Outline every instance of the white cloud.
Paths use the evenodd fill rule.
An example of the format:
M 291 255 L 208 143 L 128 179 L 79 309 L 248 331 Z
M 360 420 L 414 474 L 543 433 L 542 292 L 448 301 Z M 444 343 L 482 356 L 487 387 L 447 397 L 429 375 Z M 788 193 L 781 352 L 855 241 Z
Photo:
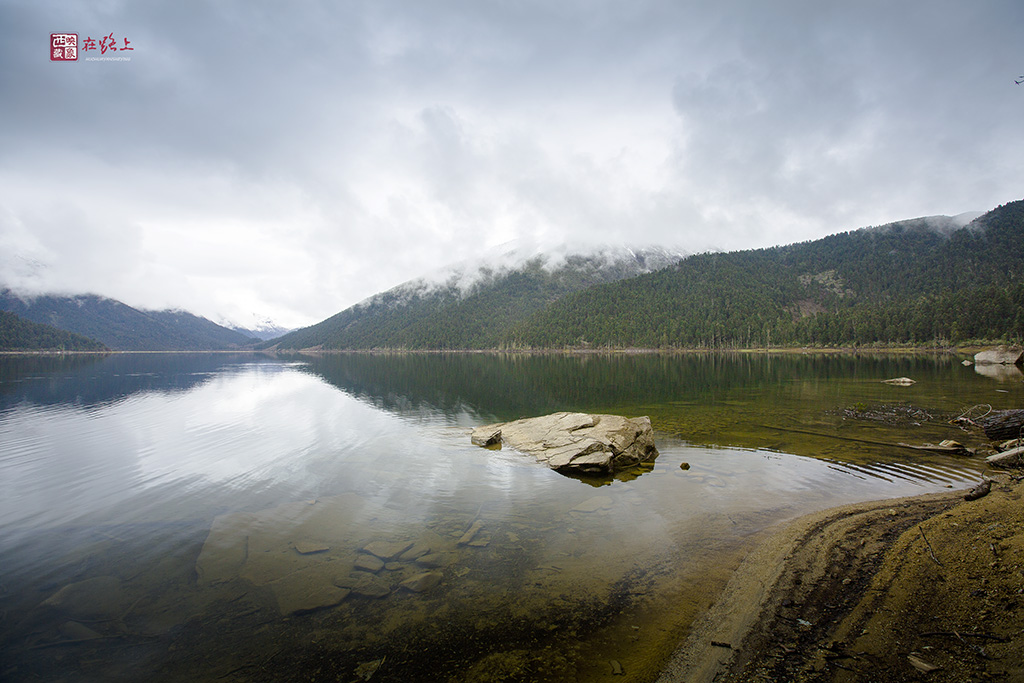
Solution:
M 13 284 L 92 291 L 144 306 L 176 305 L 209 316 L 272 316 L 288 326 L 315 322 L 371 294 L 514 238 L 529 243 L 660 243 L 692 250 L 773 245 L 907 217 L 989 208 L 1018 197 L 1024 180 L 1020 118 L 1024 89 L 1011 83 L 1024 64 L 1017 28 L 1024 22 L 1024 8 L 1015 2 L 801 3 L 619 3 L 311 2 L 296 6 L 227 0 L 217 3 L 175 2 L 68 5 L 56 1 L 6 2 L 0 12 L 10 37 L 0 47 L 5 122 L 0 135 L 0 280 Z M 132 62 L 50 64 L 38 39 L 57 29 L 130 38 Z

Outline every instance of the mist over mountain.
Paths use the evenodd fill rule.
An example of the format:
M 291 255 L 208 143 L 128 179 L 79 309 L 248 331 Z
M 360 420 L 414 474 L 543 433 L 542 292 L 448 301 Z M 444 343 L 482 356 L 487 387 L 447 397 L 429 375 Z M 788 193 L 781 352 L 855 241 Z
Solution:
M 971 216 L 921 218 L 837 234 L 819 240 L 766 249 L 691 256 L 666 270 L 568 295 L 516 325 L 503 341 L 508 347 L 584 347 L 717 348 L 762 347 L 777 345 L 944 344 L 972 341 L 1020 341 L 1024 336 L 1024 201 L 1015 201 L 964 223 Z
M 1020 340 L 1024 333 L 1024 200 L 989 211 L 917 218 L 835 234 L 823 239 L 765 249 L 688 256 L 660 250 L 609 250 L 590 253 L 522 254 L 514 250 L 472 263 L 452 266 L 380 293 L 315 325 L 285 335 L 262 348 L 293 349 L 491 349 L 629 347 L 660 348 L 730 348 L 790 345 L 911 344 Z
M 225 323 L 224 327 L 242 334 L 254 340 L 261 341 L 265 341 L 277 338 L 292 331 L 294 329 L 272 324 L 263 326 L 248 328 Z
M 545 252 L 510 245 L 482 254 L 479 260 L 448 266 L 373 296 L 315 325 L 297 330 L 262 346 L 280 349 L 446 348 L 453 349 L 495 348 L 500 344 L 506 331 L 518 322 L 569 293 L 663 268 L 683 258 L 681 252 L 660 248 L 639 249 L 600 247 L 578 252 L 565 247 Z
M 40 295 L 17 294 L 8 288 L 0 291 L 0 310 L 16 314 L 19 318 L 74 333 L 98 341 L 112 350 L 135 351 L 189 351 L 237 349 L 252 345 L 256 340 L 239 332 L 225 328 L 206 319 L 181 310 L 141 311 L 116 300 L 91 294 L 69 295 L 44 294 Z
M 291 331 L 296 328 L 281 326 L 270 318 L 251 311 L 248 315 L 230 317 L 222 315 L 214 316 L 213 320 L 220 326 L 240 333 L 254 340 L 263 341 L 279 337 Z
M 681 251 L 661 248 L 540 249 L 510 244 L 483 252 L 476 259 L 446 266 L 370 297 L 310 327 L 288 332 L 254 315 L 252 327 L 222 325 L 182 310 L 143 311 L 97 295 L 26 295 L 0 289 L 0 310 L 15 314 L 2 319 L 5 348 L 43 348 L 178 351 L 257 349 L 279 350 L 617 348 L 731 348 L 811 345 L 910 344 L 1016 341 L 1024 340 L 1024 200 L 1008 203 L 986 213 L 923 217 L 839 233 L 817 240 L 764 249 L 684 255 Z

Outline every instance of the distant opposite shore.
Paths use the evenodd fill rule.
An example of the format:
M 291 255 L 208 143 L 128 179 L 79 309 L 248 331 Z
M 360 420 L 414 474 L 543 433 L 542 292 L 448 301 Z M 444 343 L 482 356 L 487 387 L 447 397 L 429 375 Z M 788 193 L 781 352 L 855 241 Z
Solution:
M 375 348 L 371 349 L 325 349 L 317 347 L 293 350 L 241 348 L 202 350 L 103 350 L 22 349 L 0 350 L 0 355 L 45 356 L 82 355 L 153 354 L 255 354 L 273 356 L 365 354 L 390 354 L 433 355 L 437 354 L 496 355 L 634 355 L 747 354 L 755 355 L 766 354 L 877 355 L 894 354 L 954 355 L 971 358 L 981 351 L 1005 348 L 1017 349 L 1017 346 L 997 344 L 974 344 L 962 346 L 945 346 L 871 345 L 820 347 L 722 348 L 718 349 L 704 348 L 580 347 L 540 348 L 448 349 Z

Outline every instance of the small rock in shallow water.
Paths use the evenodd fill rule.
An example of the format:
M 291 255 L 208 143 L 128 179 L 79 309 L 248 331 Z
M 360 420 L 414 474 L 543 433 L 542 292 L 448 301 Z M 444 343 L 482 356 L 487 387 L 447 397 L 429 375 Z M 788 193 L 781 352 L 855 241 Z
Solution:
M 318 567 L 308 570 L 301 570 L 268 584 L 277 601 L 280 614 L 286 616 L 312 611 L 336 605 L 343 601 L 349 594 L 348 590 L 326 583 L 321 583 L 323 579 Z
M 425 592 L 433 588 L 439 584 L 442 577 L 440 573 L 434 572 L 425 572 L 411 577 L 400 584 L 402 588 L 414 592 Z
M 303 555 L 320 553 L 329 550 L 329 546 L 321 543 L 305 541 L 299 541 L 294 544 L 294 548 L 298 553 Z
M 466 545 L 471 543 L 476 535 L 483 527 L 483 522 L 478 520 L 471 525 L 471 526 L 460 538 L 458 542 L 459 545 Z
M 364 546 L 363 550 L 385 561 L 393 560 L 413 546 L 411 541 L 396 542 L 382 541 L 375 541 Z
M 118 578 L 111 576 L 101 576 L 66 585 L 42 603 L 43 606 L 57 609 L 69 616 L 86 621 L 119 618 L 125 607 L 125 597 L 121 582 Z
M 384 561 L 375 556 L 367 554 L 361 554 L 357 559 L 354 565 L 354 569 L 367 571 L 375 573 L 385 566 Z
M 69 621 L 62 624 L 58 629 L 59 633 L 65 638 L 69 640 L 88 640 L 102 638 L 101 634 L 82 624 L 74 621 Z
M 363 572 L 359 572 L 349 576 L 335 579 L 334 584 L 339 587 L 350 589 L 353 595 L 361 597 L 376 598 L 381 598 L 391 594 L 391 589 L 389 585 L 374 575 Z
M 606 510 L 611 508 L 613 503 L 611 498 L 607 496 L 595 496 L 586 500 L 571 508 L 570 512 L 591 513 L 601 510 Z
M 435 568 L 444 567 L 451 563 L 452 559 L 451 555 L 447 553 L 432 553 L 419 557 L 416 561 L 416 563 L 426 567 Z
M 418 542 L 400 555 L 398 559 L 404 562 L 408 562 L 416 560 L 418 558 L 431 552 L 431 547 L 427 543 Z

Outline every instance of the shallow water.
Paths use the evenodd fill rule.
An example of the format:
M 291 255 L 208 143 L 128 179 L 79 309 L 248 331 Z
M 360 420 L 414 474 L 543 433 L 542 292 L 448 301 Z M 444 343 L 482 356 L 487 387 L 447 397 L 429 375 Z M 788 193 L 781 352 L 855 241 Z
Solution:
M 120 355 L 108 357 L 0 358 L 0 634 L 5 652 L 2 679 L 53 680 L 598 680 L 621 666 L 625 680 L 652 680 L 693 617 L 708 606 L 756 534 L 781 521 L 836 504 L 930 492 L 975 481 L 981 468 L 971 459 L 926 454 L 892 445 L 967 438 L 947 421 L 969 406 L 1020 407 L 1024 388 L 1018 377 L 987 378 L 949 358 L 916 357 L 359 355 L 285 359 L 222 355 Z M 660 455 L 654 464 L 606 481 L 563 477 L 513 452 L 472 447 L 467 433 L 472 426 L 556 410 L 648 414 L 655 426 Z M 877 406 L 909 408 L 890 421 L 850 418 Z M 918 379 L 913 387 L 892 387 L 879 381 L 900 375 Z

